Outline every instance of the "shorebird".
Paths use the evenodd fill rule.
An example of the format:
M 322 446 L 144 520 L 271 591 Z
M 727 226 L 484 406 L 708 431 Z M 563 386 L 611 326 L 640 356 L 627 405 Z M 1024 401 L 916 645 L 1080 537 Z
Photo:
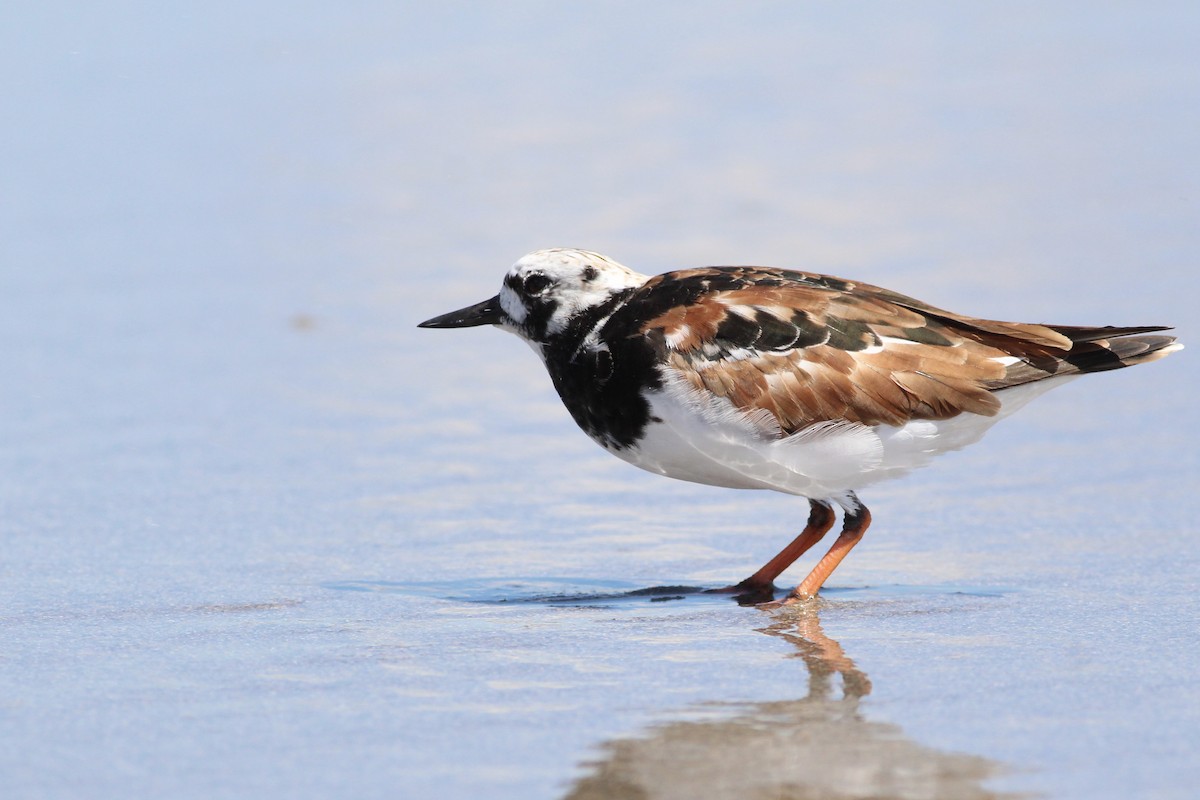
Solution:
M 646 277 L 598 253 L 574 249 L 547 249 L 525 255 L 506 273 L 498 296 L 420 323 L 425 329 L 493 325 L 520 336 L 539 355 L 571 417 L 592 439 L 616 456 L 645 470 L 688 481 L 731 488 L 768 489 L 809 498 L 807 525 L 793 541 L 752 576 L 726 589 L 750 598 L 773 598 L 775 579 L 833 528 L 835 504 L 844 510 L 843 528 L 833 545 L 783 603 L 812 598 L 869 527 L 871 515 L 856 494 L 862 488 L 927 464 L 934 456 L 977 442 L 988 428 L 1041 393 L 1079 375 L 1151 362 L 1182 348 L 1165 326 L 1095 327 L 1002 322 L 960 315 L 869 284 L 796 270 L 759 267 L 706 267 Z

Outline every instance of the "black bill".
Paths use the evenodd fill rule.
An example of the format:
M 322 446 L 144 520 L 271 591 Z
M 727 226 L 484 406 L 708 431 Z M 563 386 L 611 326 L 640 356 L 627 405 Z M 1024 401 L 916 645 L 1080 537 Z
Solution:
M 492 324 L 498 324 L 502 319 L 503 314 L 499 304 L 499 297 L 497 296 L 474 305 L 438 316 L 420 323 L 418 327 L 427 328 L 457 328 L 478 326 Z

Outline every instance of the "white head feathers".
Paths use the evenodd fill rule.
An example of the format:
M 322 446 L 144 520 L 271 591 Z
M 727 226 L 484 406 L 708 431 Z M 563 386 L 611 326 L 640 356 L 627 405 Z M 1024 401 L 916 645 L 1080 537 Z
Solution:
M 600 254 L 583 250 L 558 248 L 535 251 L 524 256 L 515 263 L 506 275 L 499 296 L 500 306 L 514 325 L 518 334 L 533 340 L 562 333 L 580 311 L 603 304 L 615 293 L 642 285 L 648 278 Z

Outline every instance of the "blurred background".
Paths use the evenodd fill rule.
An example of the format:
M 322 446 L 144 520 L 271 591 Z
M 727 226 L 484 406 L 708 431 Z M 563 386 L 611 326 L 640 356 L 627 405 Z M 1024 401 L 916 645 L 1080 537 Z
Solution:
M 1040 400 L 973 449 L 867 496 L 877 524 L 833 580 L 819 614 L 783 637 L 764 614 L 717 601 L 609 602 L 609 594 L 658 584 L 719 585 L 741 578 L 787 541 L 808 512 L 793 499 L 668 482 L 618 463 L 575 430 L 538 363 L 515 339 L 491 330 L 417 331 L 417 321 L 494 295 L 505 269 L 527 250 L 558 245 L 599 250 L 646 274 L 705 264 L 771 264 L 858 278 L 976 316 L 1069 324 L 1172 324 L 1194 337 L 1200 236 L 1200 12 L 1193 3 L 381 3 L 16 3 L 0 12 L 0 616 L 0 767 L 11 797 L 190 796 L 617 797 L 668 791 L 673 777 L 627 765 L 667 762 L 627 750 L 684 720 L 717 720 L 698 741 L 727 748 L 746 719 L 791 732 L 778 764 L 832 718 L 858 720 L 846 741 L 910 743 L 877 777 L 923 757 L 935 789 L 869 781 L 852 745 L 845 796 L 967 796 L 953 753 L 970 753 L 969 791 L 1075 797 L 1188 797 L 1200 774 L 1188 745 L 1200 731 L 1195 536 L 1198 437 L 1190 397 L 1200 386 L 1194 355 L 1075 383 Z M 807 692 L 812 675 L 847 675 L 842 647 L 875 687 L 813 721 Z M 774 790 L 801 778 L 755 771 Z

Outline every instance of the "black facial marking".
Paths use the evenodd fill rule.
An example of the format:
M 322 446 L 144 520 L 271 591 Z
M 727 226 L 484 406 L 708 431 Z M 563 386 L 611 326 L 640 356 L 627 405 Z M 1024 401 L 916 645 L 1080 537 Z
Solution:
M 534 271 L 525 277 L 522 286 L 523 292 L 528 296 L 534 296 L 539 294 L 547 288 L 552 282 L 548 275 Z
M 594 266 L 588 265 L 582 271 L 581 275 L 583 282 L 588 283 L 594 280 L 598 275 L 598 271 Z
M 526 315 L 520 324 L 525 336 L 532 341 L 543 342 L 546 334 L 547 325 L 558 305 L 546 291 L 554 282 L 552 278 L 544 273 L 535 271 L 524 274 L 507 274 L 503 280 L 504 285 L 516 293 L 526 311 Z
M 548 323 L 558 305 L 556 301 L 537 298 L 529 298 L 524 301 L 527 310 L 527 314 L 521 325 L 529 339 L 536 342 L 544 342 L 546 338 Z

